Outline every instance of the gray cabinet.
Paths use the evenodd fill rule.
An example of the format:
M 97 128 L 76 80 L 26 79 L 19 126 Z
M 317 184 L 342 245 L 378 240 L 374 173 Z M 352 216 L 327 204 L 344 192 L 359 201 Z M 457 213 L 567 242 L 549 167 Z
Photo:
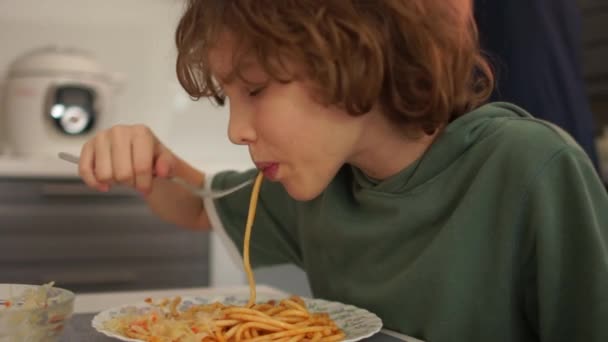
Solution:
M 89 190 L 78 181 L 58 179 L 44 180 L 18 179 L 0 179 L 0 282 L 41 283 L 53 280 L 59 285 L 77 292 L 145 289 L 198 286 L 207 286 L 209 281 L 209 236 L 207 232 L 190 231 L 162 222 L 153 215 L 139 196 L 127 190 L 117 189 L 105 194 Z

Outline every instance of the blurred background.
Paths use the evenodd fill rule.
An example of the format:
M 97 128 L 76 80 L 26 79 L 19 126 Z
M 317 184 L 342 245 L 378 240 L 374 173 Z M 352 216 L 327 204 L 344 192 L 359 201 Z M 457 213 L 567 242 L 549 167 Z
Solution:
M 117 123 L 143 123 L 150 126 L 167 145 L 194 165 L 211 172 L 229 168 L 244 169 L 251 165 L 246 149 L 231 145 L 227 138 L 227 111 L 213 106 L 207 100 L 191 101 L 177 82 L 174 69 L 175 57 L 173 33 L 184 4 L 182 0 L 0 0 L 0 199 L 0 282 L 39 283 L 55 280 L 59 285 L 80 292 L 245 284 L 245 280 L 237 257 L 212 233 L 189 232 L 161 222 L 152 216 L 136 195 L 122 188 L 103 195 L 88 190 L 77 180 L 75 167 L 57 159 L 57 150 L 78 153 L 82 142 L 99 130 Z M 555 119 L 593 152 L 599 173 L 608 180 L 608 5 L 607 0 L 581 0 L 564 6 L 574 6 L 581 16 L 552 13 L 559 25 L 547 18 L 544 27 L 536 29 L 534 16 L 526 16 L 525 5 L 545 17 L 553 9 L 541 7 L 554 0 L 522 1 L 523 6 L 518 8 L 515 1 L 478 0 L 476 11 L 483 29 L 480 35 L 500 71 L 501 92 L 494 99 L 522 99 L 521 106 L 529 106 L 507 82 L 517 80 L 516 71 L 528 74 L 539 67 L 531 62 L 519 70 L 517 50 L 529 57 L 534 45 L 541 65 L 551 65 L 553 69 L 543 71 L 550 83 L 536 88 L 550 89 L 555 104 L 562 100 L 560 92 L 574 96 L 568 103 L 567 119 Z M 258 280 L 305 296 L 309 291 L 303 274 L 292 267 L 283 266 L 256 272 Z M 562 41 L 566 42 L 550 61 L 541 53 L 557 45 L 541 43 Z M 528 41 L 544 28 L 548 34 Z M 521 88 L 521 92 L 537 97 L 536 93 Z M 573 23 L 574 30 L 558 22 Z

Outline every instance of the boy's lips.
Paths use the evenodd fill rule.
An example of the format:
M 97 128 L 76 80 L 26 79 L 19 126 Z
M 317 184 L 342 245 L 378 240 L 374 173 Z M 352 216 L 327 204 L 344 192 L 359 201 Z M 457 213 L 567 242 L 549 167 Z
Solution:
M 275 180 L 277 176 L 277 173 L 279 168 L 279 164 L 275 162 L 256 162 L 256 167 L 262 172 L 263 172 L 264 176 L 270 180 Z

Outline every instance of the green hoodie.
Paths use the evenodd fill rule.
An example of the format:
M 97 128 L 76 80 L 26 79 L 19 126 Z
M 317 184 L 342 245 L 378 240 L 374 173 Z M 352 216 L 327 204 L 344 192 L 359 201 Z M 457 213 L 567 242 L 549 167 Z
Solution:
M 494 103 L 482 107 L 450 123 L 421 159 L 392 178 L 381 181 L 372 180 L 352 166 L 346 165 L 318 198 L 304 202 L 292 200 L 279 183 L 264 183 L 252 236 L 251 255 L 254 266 L 293 263 L 306 270 L 314 296 L 360 306 L 378 314 L 387 328 L 430 342 L 453 341 L 515 342 L 538 341 L 608 341 L 608 196 L 589 159 L 571 138 L 553 125 L 535 119 L 517 107 L 503 103 Z M 241 249 L 250 193 L 243 191 L 207 204 L 210 211 L 216 211 L 227 233 Z M 212 188 L 227 188 L 253 176 L 255 169 L 244 173 L 224 172 L 213 176 Z

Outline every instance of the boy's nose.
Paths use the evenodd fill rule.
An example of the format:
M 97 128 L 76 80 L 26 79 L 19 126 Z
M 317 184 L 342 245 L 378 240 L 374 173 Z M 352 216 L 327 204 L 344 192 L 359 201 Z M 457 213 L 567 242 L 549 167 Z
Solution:
M 253 116 L 252 114 L 242 110 L 237 110 L 231 106 L 229 119 L 228 132 L 229 139 L 233 144 L 242 145 L 247 145 L 256 140 L 256 133 L 252 123 Z

